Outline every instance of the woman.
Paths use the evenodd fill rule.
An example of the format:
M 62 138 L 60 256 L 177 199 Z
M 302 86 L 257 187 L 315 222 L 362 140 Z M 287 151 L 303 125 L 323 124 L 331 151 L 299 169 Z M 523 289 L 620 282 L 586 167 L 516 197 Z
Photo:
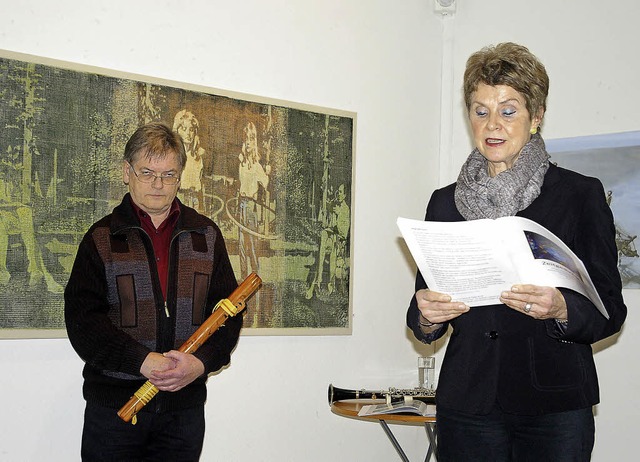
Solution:
M 205 150 L 201 145 L 199 135 L 199 124 L 198 120 L 193 113 L 185 109 L 181 109 L 174 117 L 173 130 L 179 134 L 184 144 L 187 156 L 187 161 L 181 177 L 181 198 L 185 204 L 201 212 L 204 212 L 204 191 L 202 179 L 203 175 Z
M 551 164 L 539 131 L 546 108 L 549 80 L 544 66 L 525 47 L 509 42 L 475 52 L 468 60 L 464 78 L 464 95 L 475 147 L 462 168 L 457 182 L 434 192 L 427 207 L 426 221 L 457 221 L 517 215 L 539 222 L 561 239 L 583 260 L 610 316 L 608 321 L 587 298 L 569 289 L 520 284 L 505 288 L 496 306 L 471 307 L 451 299 L 449 295 L 428 290 L 422 277 L 418 273 L 415 293 L 407 313 L 407 323 L 418 340 L 429 343 L 443 336 L 451 324 L 452 332 L 442 366 L 437 393 L 439 445 L 438 461 L 589 461 L 594 441 L 593 405 L 599 402 L 598 383 L 590 345 L 619 331 L 626 316 L 617 264 L 614 223 L 601 182 Z

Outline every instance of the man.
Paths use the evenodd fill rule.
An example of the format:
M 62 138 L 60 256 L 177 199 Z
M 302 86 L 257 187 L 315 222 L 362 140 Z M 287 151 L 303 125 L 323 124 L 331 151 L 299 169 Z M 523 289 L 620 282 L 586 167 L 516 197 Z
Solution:
M 317 270 L 314 278 L 306 293 L 306 298 L 310 299 L 313 297 L 315 290 L 319 290 L 323 281 L 325 260 L 328 253 L 329 257 L 329 281 L 327 285 L 327 292 L 330 296 L 335 290 L 335 283 L 336 276 L 344 277 L 344 262 L 344 258 L 350 226 L 350 210 L 346 200 L 345 185 L 341 184 L 336 192 L 333 206 L 329 214 L 324 214 L 323 224 L 317 261 Z
M 83 394 L 87 402 L 82 440 L 82 460 L 199 460 L 204 436 L 204 407 L 207 375 L 228 364 L 242 325 L 242 316 L 232 317 L 192 355 L 176 351 L 209 315 L 217 301 L 227 297 L 237 286 L 221 231 L 215 223 L 180 202 L 176 197 L 186 160 L 185 149 L 179 135 L 163 124 L 152 123 L 136 129 L 125 148 L 122 174 L 130 191 L 112 213 L 91 226 L 81 242 L 65 293 L 65 319 L 70 343 L 85 362 Z M 117 415 L 117 411 L 147 379 L 161 391 L 137 414 L 137 424 L 124 423 Z

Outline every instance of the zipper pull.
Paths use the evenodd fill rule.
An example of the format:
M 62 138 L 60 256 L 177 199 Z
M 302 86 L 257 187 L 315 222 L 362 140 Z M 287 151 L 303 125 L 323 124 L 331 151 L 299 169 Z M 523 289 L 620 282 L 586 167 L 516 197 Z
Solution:
M 165 313 L 167 318 L 170 318 L 170 316 L 168 308 L 166 300 L 164 303 L 164 307 Z

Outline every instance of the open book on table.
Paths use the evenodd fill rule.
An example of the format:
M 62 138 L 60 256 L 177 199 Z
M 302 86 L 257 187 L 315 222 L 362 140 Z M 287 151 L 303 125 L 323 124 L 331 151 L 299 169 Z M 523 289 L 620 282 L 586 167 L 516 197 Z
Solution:
M 362 407 L 358 413 L 359 416 L 365 416 L 389 414 L 414 414 L 424 416 L 435 416 L 436 410 L 435 404 L 428 404 L 419 400 L 414 399 L 412 400 L 403 400 L 396 402 L 366 405 Z
M 471 306 L 498 305 L 501 292 L 509 289 L 514 284 L 533 284 L 543 286 L 561 287 L 571 289 L 589 298 L 607 320 L 608 314 L 583 263 L 568 246 L 546 228 L 526 218 L 516 216 L 455 222 L 437 222 L 398 218 L 397 224 L 422 276 L 430 289 L 451 295 L 454 301 L 461 301 Z

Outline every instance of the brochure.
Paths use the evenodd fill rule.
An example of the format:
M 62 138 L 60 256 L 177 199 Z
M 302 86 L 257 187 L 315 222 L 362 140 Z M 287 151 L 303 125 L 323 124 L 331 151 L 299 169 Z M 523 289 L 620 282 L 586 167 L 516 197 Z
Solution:
M 543 226 L 523 217 L 511 216 L 494 219 L 485 219 L 455 222 L 439 222 L 415 220 L 400 217 L 397 221 L 398 226 L 422 276 L 430 289 L 451 295 L 453 300 L 463 302 L 471 306 L 482 306 L 498 304 L 501 292 L 507 290 L 514 284 L 529 284 L 569 288 L 589 298 L 606 319 L 610 318 L 583 263 L 567 245 Z
M 428 404 L 419 400 L 402 400 L 397 402 L 366 405 L 362 407 L 358 413 L 359 416 L 365 416 L 389 414 L 414 414 L 424 416 L 435 416 L 436 412 L 436 408 L 435 404 Z

